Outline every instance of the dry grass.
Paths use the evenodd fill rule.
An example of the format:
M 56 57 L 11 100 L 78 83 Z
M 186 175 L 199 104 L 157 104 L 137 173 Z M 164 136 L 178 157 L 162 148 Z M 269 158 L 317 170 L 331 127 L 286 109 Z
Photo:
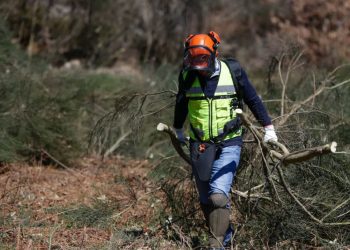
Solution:
M 156 227 L 154 219 L 163 205 L 159 198 L 165 197 L 159 189 L 147 176 L 151 168 L 147 161 L 127 161 L 119 157 L 104 162 L 91 158 L 83 159 L 77 168 L 70 171 L 57 169 L 52 167 L 22 165 L 18 164 L 8 165 L 6 170 L 0 176 L 0 203 L 1 207 L 0 222 L 0 244 L 10 248 L 15 246 L 19 249 L 23 249 L 27 246 L 31 249 L 46 249 L 51 247 L 57 249 L 85 248 L 116 247 L 121 245 L 128 246 L 133 239 L 134 244 L 145 245 L 143 238 L 152 232 L 152 225 Z M 151 244 L 160 244 L 158 241 Z

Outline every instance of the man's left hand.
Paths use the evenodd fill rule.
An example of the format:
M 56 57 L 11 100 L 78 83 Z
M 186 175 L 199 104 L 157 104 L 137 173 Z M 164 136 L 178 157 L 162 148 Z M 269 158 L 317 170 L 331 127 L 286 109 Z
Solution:
M 264 127 L 265 133 L 264 138 L 264 142 L 273 141 L 277 142 L 278 140 L 277 136 L 275 132 L 274 126 L 272 124 Z
M 186 144 L 186 140 L 187 140 L 184 134 L 184 130 L 183 128 L 179 129 L 174 128 L 174 130 L 176 134 L 176 136 L 178 140 L 181 144 Z

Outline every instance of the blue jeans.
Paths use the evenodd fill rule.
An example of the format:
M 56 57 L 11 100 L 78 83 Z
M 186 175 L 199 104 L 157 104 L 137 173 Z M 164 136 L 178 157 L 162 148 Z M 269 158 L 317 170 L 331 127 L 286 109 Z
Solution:
M 200 202 L 204 204 L 209 204 L 209 196 L 214 193 L 220 193 L 225 194 L 229 199 L 230 195 L 230 192 L 234 176 L 235 178 L 236 171 L 239 164 L 241 150 L 241 146 L 226 146 L 219 150 L 217 153 L 216 159 L 213 164 L 209 181 L 201 181 L 194 167 L 192 168 L 200 198 Z M 226 246 L 231 240 L 234 230 L 232 225 L 230 225 L 225 234 L 223 242 L 223 246 Z M 227 208 L 231 207 L 227 203 Z
M 209 204 L 208 198 L 211 194 L 216 193 L 223 193 L 229 198 L 231 186 L 239 163 L 241 150 L 241 146 L 226 146 L 219 150 L 218 155 L 216 159 L 213 164 L 210 181 L 201 181 L 198 176 L 195 169 L 193 167 L 193 173 L 195 177 L 196 183 L 197 188 L 199 193 L 200 202 L 204 204 Z

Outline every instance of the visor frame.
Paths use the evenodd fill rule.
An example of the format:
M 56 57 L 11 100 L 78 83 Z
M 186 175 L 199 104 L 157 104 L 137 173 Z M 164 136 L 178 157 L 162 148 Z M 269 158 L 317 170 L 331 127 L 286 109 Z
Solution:
M 214 73 L 215 71 L 215 66 L 216 50 L 210 50 L 207 46 L 201 45 L 196 45 L 194 46 L 190 46 L 186 48 L 185 47 L 184 55 L 183 66 L 184 70 L 189 71 L 194 71 L 192 70 L 199 71 L 204 71 L 209 72 L 210 75 Z M 196 48 L 200 48 L 204 49 L 210 53 L 207 54 L 203 53 L 203 55 L 207 55 L 209 56 L 207 66 L 205 67 L 193 64 L 190 57 L 192 56 L 190 52 L 191 49 L 195 49 Z

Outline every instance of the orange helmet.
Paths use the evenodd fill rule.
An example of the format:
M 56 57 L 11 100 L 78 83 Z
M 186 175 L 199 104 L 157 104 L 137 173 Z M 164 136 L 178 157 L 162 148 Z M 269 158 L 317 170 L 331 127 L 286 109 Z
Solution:
M 185 40 L 184 68 L 186 70 L 194 70 L 207 71 L 212 74 L 215 70 L 215 58 L 218 54 L 217 49 L 219 44 L 221 40 L 217 33 L 212 31 L 207 34 L 203 34 L 189 35 Z

